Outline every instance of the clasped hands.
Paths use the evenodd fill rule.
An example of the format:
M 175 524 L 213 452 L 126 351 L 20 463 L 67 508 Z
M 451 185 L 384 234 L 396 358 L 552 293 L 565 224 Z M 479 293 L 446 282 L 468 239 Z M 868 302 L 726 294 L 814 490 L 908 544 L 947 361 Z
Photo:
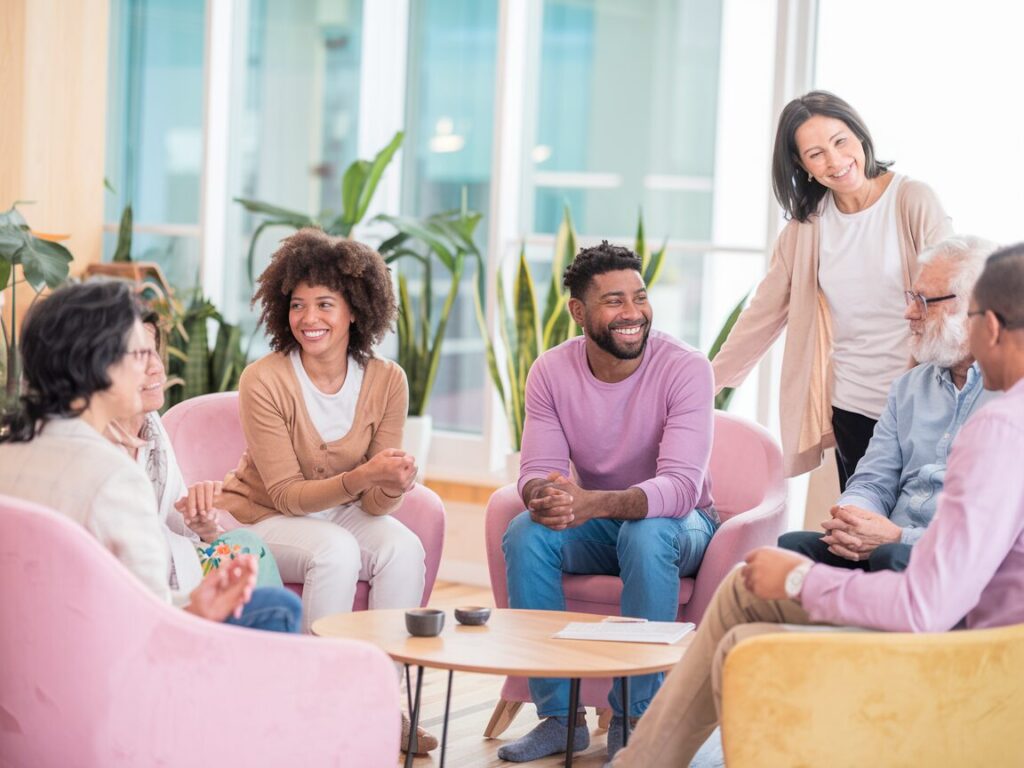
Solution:
M 592 493 L 585 490 L 559 472 L 552 472 L 532 495 L 527 506 L 533 521 L 555 530 L 563 530 L 580 525 L 595 516 L 594 508 L 591 503 Z
M 853 505 L 835 505 L 830 510 L 830 518 L 820 523 L 826 534 L 822 539 L 832 554 L 853 561 L 863 561 L 879 546 L 886 543 L 895 543 L 901 540 L 902 529 L 884 516 Z
M 182 516 L 186 525 L 208 543 L 224 532 L 223 527 L 219 524 L 220 504 L 222 485 L 221 481 L 201 481 L 190 486 L 186 495 L 174 503 L 175 508 Z
M 379 486 L 387 496 L 397 497 L 410 490 L 414 485 L 418 471 L 415 459 L 412 455 L 398 449 L 384 449 L 375 455 L 358 469 L 366 473 L 366 479 L 371 486 Z

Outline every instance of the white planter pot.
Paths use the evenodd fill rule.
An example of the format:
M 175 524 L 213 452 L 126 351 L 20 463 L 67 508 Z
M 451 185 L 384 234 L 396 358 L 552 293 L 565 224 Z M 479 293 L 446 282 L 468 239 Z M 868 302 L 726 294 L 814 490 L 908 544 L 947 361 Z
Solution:
M 418 478 L 422 478 L 427 463 L 432 432 L 432 418 L 429 414 L 424 416 L 407 416 L 403 436 L 403 450 L 415 457 L 419 471 Z
M 519 478 L 521 459 L 521 452 L 517 451 L 506 455 L 506 473 L 507 481 L 513 483 L 517 483 Z

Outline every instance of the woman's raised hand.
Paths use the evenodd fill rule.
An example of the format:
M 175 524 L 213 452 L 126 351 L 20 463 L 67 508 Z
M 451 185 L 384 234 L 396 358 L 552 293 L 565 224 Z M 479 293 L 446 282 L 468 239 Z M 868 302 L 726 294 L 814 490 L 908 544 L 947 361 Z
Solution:
M 221 622 L 232 616 L 239 619 L 245 605 L 249 600 L 256 585 L 258 573 L 258 563 L 255 557 L 247 553 L 236 557 L 212 570 L 190 594 L 190 603 L 184 610 L 213 621 Z

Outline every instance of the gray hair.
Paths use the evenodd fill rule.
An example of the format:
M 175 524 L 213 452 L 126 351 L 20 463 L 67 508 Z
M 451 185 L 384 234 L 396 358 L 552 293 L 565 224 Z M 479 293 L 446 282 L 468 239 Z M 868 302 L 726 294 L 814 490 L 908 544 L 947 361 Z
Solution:
M 997 244 L 983 238 L 970 235 L 953 235 L 921 253 L 918 259 L 919 270 L 926 265 L 943 264 L 949 265 L 953 272 L 949 288 L 950 292 L 961 298 L 965 308 L 975 284 L 985 266 L 986 259 L 998 248 Z
M 974 290 L 974 296 L 980 310 L 990 310 L 997 314 L 1002 324 L 1009 330 L 1024 328 L 1024 242 L 1005 248 L 992 255 L 987 261 L 983 273 Z

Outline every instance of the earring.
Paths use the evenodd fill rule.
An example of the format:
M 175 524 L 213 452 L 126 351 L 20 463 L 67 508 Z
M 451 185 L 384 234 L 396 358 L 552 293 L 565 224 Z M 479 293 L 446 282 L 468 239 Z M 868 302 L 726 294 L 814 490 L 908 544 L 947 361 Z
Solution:
M 808 182 L 812 182 L 813 181 L 813 177 L 811 173 L 808 170 L 807 176 L 807 180 Z

